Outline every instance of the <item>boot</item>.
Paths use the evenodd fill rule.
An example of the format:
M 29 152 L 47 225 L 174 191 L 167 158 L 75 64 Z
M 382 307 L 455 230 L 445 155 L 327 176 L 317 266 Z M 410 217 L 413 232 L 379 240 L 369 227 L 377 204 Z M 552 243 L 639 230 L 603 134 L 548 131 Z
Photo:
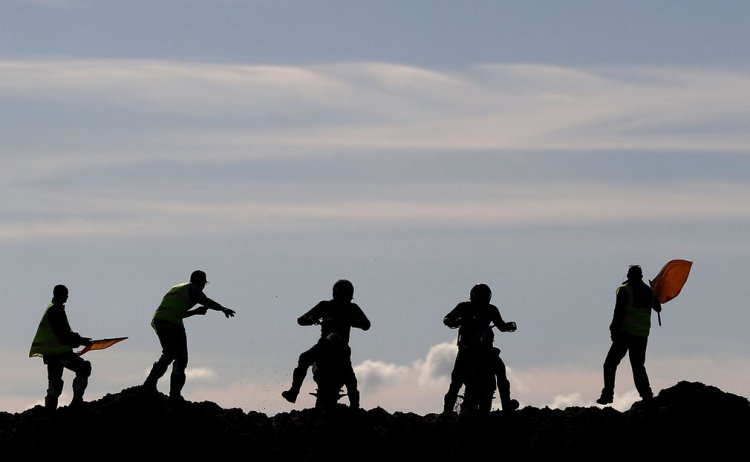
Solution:
M 306 376 L 307 368 L 298 367 L 293 370 L 293 378 L 291 387 L 287 390 L 281 393 L 282 397 L 291 403 L 295 403 L 303 382 Z
M 145 392 L 156 393 L 158 380 L 165 374 L 169 366 L 170 362 L 168 359 L 163 356 L 153 364 L 148 376 L 143 384 L 143 389 Z
M 601 405 L 605 405 L 610 404 L 613 402 L 613 392 L 609 391 L 605 389 L 604 391 L 603 389 L 600 398 L 596 400 L 597 403 Z
M 457 399 L 457 394 L 449 393 L 447 393 L 444 398 L 444 402 L 443 413 L 449 413 L 454 412 L 455 407 Z
M 82 408 L 84 402 L 82 397 L 78 397 L 74 396 L 70 403 L 69 408 L 72 409 L 78 410 Z
M 186 375 L 183 373 L 177 373 L 173 372 L 170 376 L 170 393 L 169 395 L 170 399 L 177 401 L 184 401 L 181 394 L 181 391 L 186 381 Z
M 503 411 L 513 411 L 519 408 L 519 403 L 516 399 L 511 399 L 510 394 L 510 384 L 508 380 L 503 376 L 498 376 L 497 379 L 498 392 L 500 396 L 501 403 Z
M 348 390 L 349 401 L 351 410 L 352 409 L 359 409 L 360 405 L 360 395 L 358 389 L 354 388 L 356 389 Z
M 87 387 L 88 383 L 88 376 L 76 376 L 73 381 L 72 385 L 73 393 L 73 398 L 71 404 L 76 403 L 76 404 L 83 403 L 83 396 Z
M 291 403 L 295 403 L 299 392 L 299 390 L 295 390 L 294 388 L 290 388 L 289 390 L 284 391 L 283 390 L 281 394 L 284 399 Z
M 45 408 L 49 411 L 53 411 L 57 409 L 58 403 L 58 397 L 56 396 L 49 396 L 49 395 L 45 397 Z
M 509 399 L 505 400 L 501 400 L 502 410 L 510 412 L 518 409 L 520 405 L 518 401 L 514 399 Z

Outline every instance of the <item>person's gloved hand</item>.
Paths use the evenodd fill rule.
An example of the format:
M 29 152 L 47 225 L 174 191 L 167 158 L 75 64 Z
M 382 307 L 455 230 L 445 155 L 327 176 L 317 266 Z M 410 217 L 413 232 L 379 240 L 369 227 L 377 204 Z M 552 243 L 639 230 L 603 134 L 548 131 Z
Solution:
M 227 318 L 233 317 L 235 315 L 235 311 L 231 309 L 227 308 L 223 308 L 222 311 L 226 317 Z
M 462 318 L 459 317 L 454 319 L 449 319 L 451 318 L 446 317 L 443 321 L 446 326 L 452 329 L 459 328 L 462 322 Z

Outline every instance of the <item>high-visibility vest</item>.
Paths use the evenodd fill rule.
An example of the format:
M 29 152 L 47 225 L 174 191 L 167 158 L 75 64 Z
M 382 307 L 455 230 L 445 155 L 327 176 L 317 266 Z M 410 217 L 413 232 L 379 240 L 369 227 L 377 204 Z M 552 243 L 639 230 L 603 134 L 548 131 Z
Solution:
M 153 321 L 160 320 L 183 326 L 183 319 L 188 310 L 194 306 L 197 302 L 190 300 L 190 283 L 182 283 L 171 288 L 163 298 L 161 303 L 154 314 Z
M 55 303 L 50 303 L 47 308 L 41 320 L 31 346 L 29 356 L 30 357 L 68 353 L 72 353 L 73 346 L 62 343 L 59 338 L 55 335 L 48 317 L 49 311 Z
M 633 288 L 626 283 L 617 288 L 616 295 L 621 290 L 626 290 L 628 294 L 628 302 L 620 327 L 621 331 L 634 336 L 648 336 L 650 331 L 651 323 L 651 312 L 653 301 L 653 296 L 646 306 L 634 306 L 635 295 Z

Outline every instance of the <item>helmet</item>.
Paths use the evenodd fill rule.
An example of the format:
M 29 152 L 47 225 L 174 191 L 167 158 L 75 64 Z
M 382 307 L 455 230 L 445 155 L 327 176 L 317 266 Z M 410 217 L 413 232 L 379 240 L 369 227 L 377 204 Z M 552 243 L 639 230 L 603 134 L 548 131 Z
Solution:
M 53 289 L 53 298 L 57 299 L 66 298 L 68 295 L 68 290 L 66 286 L 64 285 L 56 285 Z
M 344 300 L 349 301 L 353 298 L 354 290 L 353 284 L 349 281 L 344 279 L 339 279 L 333 286 L 332 292 L 333 294 L 333 298 L 339 300 Z
M 492 295 L 491 290 L 487 284 L 482 283 L 478 283 L 471 288 L 470 295 L 470 300 L 474 302 L 489 303 L 491 299 Z

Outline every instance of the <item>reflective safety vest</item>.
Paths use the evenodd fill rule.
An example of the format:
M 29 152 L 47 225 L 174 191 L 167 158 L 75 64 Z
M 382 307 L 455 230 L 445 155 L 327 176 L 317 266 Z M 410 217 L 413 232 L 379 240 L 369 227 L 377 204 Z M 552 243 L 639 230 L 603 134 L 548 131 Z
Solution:
M 621 290 L 626 290 L 628 295 L 628 303 L 620 326 L 620 330 L 625 333 L 636 336 L 648 336 L 650 331 L 651 321 L 651 306 L 653 303 L 653 297 L 646 306 L 634 306 L 634 292 L 633 288 L 626 284 L 617 288 L 616 295 Z
M 47 308 L 41 320 L 31 346 L 29 354 L 29 357 L 68 353 L 72 353 L 73 346 L 62 343 L 59 338 L 55 335 L 48 317 L 49 311 L 55 303 L 50 303 Z
M 163 298 L 161 303 L 154 314 L 153 321 L 160 320 L 183 326 L 183 319 L 188 310 L 194 306 L 197 302 L 190 300 L 190 283 L 182 283 L 171 288 Z

